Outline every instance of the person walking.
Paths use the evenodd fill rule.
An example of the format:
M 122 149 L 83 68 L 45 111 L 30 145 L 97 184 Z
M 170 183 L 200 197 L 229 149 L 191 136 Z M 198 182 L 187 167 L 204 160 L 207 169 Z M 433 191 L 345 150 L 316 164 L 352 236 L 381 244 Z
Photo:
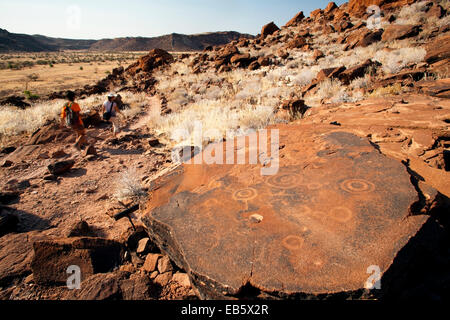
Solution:
M 122 114 L 115 101 L 114 102 L 115 96 L 115 95 L 111 93 L 107 95 L 107 99 L 103 104 L 103 119 L 109 121 L 111 121 L 113 129 L 113 134 L 115 139 L 117 135 L 117 134 L 120 130 L 120 124 L 119 120 L 118 115 L 122 115 Z
M 75 102 L 75 93 L 69 90 L 66 95 L 68 101 L 64 105 L 61 112 L 61 120 L 60 127 L 62 128 L 67 127 L 72 129 L 77 136 L 74 146 L 77 150 L 81 150 L 82 146 L 88 143 L 86 135 L 86 131 L 81 117 L 81 109 L 78 103 Z

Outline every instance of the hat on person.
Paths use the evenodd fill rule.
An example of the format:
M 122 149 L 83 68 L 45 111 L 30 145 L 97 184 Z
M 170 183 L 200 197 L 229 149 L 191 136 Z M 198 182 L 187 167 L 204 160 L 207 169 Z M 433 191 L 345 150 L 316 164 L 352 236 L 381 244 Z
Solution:
M 116 96 L 114 93 L 110 93 L 106 96 L 109 98 L 112 98 Z

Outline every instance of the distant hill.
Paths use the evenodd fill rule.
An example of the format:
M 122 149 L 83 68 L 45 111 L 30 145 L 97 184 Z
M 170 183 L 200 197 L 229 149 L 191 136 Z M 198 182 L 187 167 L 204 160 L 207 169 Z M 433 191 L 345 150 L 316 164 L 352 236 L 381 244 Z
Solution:
M 53 38 L 40 35 L 32 35 L 11 33 L 4 29 L 0 29 L 0 52 L 35 52 L 48 51 L 71 50 L 119 51 L 147 51 L 156 48 L 160 48 L 169 51 L 197 51 L 202 50 L 208 46 L 221 45 L 242 38 L 253 38 L 253 36 L 232 31 L 226 32 L 215 32 L 189 35 L 177 34 L 173 34 L 156 37 L 132 37 L 96 40 L 77 40 L 71 39 Z

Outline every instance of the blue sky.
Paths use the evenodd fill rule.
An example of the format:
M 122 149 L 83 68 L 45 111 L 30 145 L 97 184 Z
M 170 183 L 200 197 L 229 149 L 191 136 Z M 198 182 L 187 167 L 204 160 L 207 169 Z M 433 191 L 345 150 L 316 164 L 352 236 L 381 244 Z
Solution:
M 304 11 L 306 16 L 314 9 L 327 7 L 329 0 L 317 0 L 313 1 L 301 0 L 246 0 L 192 0 L 188 1 L 176 0 L 152 0 L 148 1 L 130 0 L 82 0 L 78 1 L 56 0 L 41 0 L 37 1 L 27 0 L 0 0 L 0 27 L 14 33 L 41 34 L 49 36 L 79 39 L 94 39 L 133 36 L 152 37 L 172 33 L 192 34 L 196 33 L 218 31 L 236 31 L 244 33 L 258 34 L 264 24 L 273 21 L 279 26 L 283 25 L 299 11 Z M 334 1 L 339 5 L 347 1 Z

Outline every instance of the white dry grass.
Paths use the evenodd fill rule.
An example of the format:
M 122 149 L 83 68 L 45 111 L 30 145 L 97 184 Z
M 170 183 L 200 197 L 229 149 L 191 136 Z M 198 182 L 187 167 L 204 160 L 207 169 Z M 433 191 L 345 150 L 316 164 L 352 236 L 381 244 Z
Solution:
M 425 10 L 426 6 L 429 1 L 421 1 L 408 6 L 404 6 L 401 10 L 395 22 L 397 24 L 403 25 L 407 25 L 411 24 L 412 25 L 423 24 L 426 20 Z
M 38 103 L 24 110 L 13 107 L 5 106 L 0 109 L 0 135 L 9 136 L 32 132 L 44 125 L 48 121 L 55 120 L 60 114 L 62 105 L 64 104 L 64 100 L 55 100 L 55 101 L 43 103 Z
M 180 143 L 190 145 L 196 142 L 195 137 L 196 131 L 200 126 L 203 133 L 202 142 L 203 146 L 212 141 L 220 141 L 228 133 L 233 132 L 232 135 L 236 135 L 243 134 L 252 130 L 260 129 L 270 124 L 274 116 L 274 108 L 269 106 L 254 106 L 246 104 L 239 108 L 235 108 L 230 105 L 226 105 L 223 101 L 217 101 L 203 100 L 198 103 L 192 105 L 188 108 L 184 109 L 179 112 L 170 114 L 161 118 L 157 121 L 151 123 L 152 128 L 159 134 L 164 134 L 173 140 L 173 143 Z
M 401 48 L 396 50 L 390 51 L 386 51 L 382 50 L 377 52 L 374 57 L 374 59 L 382 64 L 383 70 L 386 74 L 394 73 L 398 73 L 407 66 L 411 64 L 415 64 L 419 63 L 423 61 L 427 51 L 423 48 L 417 47 L 415 48 Z
M 23 110 L 12 106 L 3 106 L 0 110 L 0 135 L 5 136 L 11 136 L 20 134 L 33 132 L 49 121 L 53 121 L 59 118 L 61 109 L 65 102 L 64 100 L 54 100 L 52 101 L 38 102 L 33 104 L 28 108 Z M 121 92 L 122 101 L 131 107 L 123 111 L 124 115 L 130 118 L 141 112 L 147 102 L 145 93 L 141 93 Z M 92 110 L 98 110 L 106 99 L 104 95 L 95 95 L 77 101 L 81 108 L 83 113 Z
M 128 169 L 120 174 L 116 181 L 115 190 L 113 197 L 120 201 L 129 200 L 135 200 L 140 198 L 146 195 L 146 193 L 141 185 L 139 177 L 134 169 Z

